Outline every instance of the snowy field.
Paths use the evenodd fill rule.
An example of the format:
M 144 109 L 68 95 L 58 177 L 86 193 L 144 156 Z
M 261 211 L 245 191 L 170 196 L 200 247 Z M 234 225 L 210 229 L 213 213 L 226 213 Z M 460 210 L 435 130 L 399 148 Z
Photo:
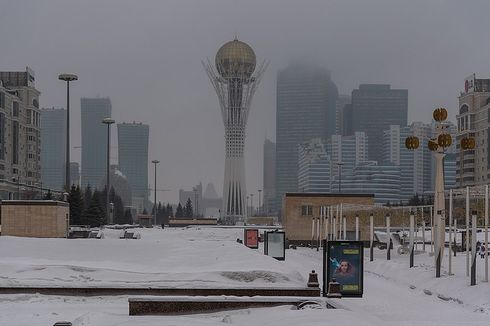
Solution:
M 244 236 L 242 229 L 198 228 L 180 229 L 142 229 L 140 240 L 121 240 L 117 238 L 120 231 L 105 230 L 105 240 L 81 239 L 76 240 L 0 237 L 0 286 L 125 286 L 206 287 L 305 287 L 308 274 L 312 269 L 318 270 L 321 281 L 322 250 L 303 248 L 286 251 L 286 260 L 281 262 L 263 255 L 261 250 L 250 250 L 235 240 Z M 301 325 L 490 325 L 490 285 L 483 282 L 484 259 L 478 259 L 477 286 L 470 287 L 465 268 L 465 256 L 461 252 L 454 258 L 453 276 L 447 275 L 447 257 L 445 257 L 442 278 L 434 278 L 433 257 L 423 253 L 415 256 L 415 268 L 408 269 L 408 255 L 399 256 L 392 250 L 392 261 L 386 261 L 386 250 L 375 250 L 375 262 L 369 262 L 367 250 L 365 256 L 364 297 L 339 300 L 344 309 L 314 309 L 296 310 L 291 307 L 261 308 L 182 316 L 128 316 L 128 296 L 108 297 L 72 297 L 35 295 L 0 295 L 0 325 L 51 325 L 60 320 L 69 320 L 75 325 L 216 325 L 230 324 L 239 325 L 259 324 L 288 326 Z

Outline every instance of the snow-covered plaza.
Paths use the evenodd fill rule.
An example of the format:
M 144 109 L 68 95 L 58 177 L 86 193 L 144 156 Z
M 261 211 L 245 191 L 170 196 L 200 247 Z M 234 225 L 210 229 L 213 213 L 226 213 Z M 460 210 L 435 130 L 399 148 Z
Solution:
M 193 227 L 192 228 L 140 229 L 141 239 L 133 240 L 120 239 L 118 230 L 104 230 L 105 239 L 49 239 L 0 237 L 0 287 L 195 287 L 199 288 L 240 287 L 305 287 L 310 270 L 317 270 L 322 281 L 322 250 L 307 248 L 287 249 L 285 261 L 279 261 L 263 255 L 262 249 L 249 249 L 235 240 L 243 238 L 243 228 Z M 128 316 L 128 296 L 58 296 L 34 294 L 0 294 L 0 325 L 52 325 L 58 321 L 66 320 L 78 325 L 219 325 L 226 323 L 240 325 L 256 324 L 289 326 L 300 325 L 490 325 L 490 284 L 483 282 L 484 259 L 478 258 L 477 286 L 470 286 L 470 279 L 466 277 L 465 254 L 459 253 L 453 260 L 453 275 L 447 275 L 447 249 L 441 278 L 435 279 L 434 258 L 428 254 L 415 255 L 415 267 L 410 270 L 408 255 L 399 255 L 393 250 L 391 261 L 386 261 L 386 250 L 375 249 L 375 260 L 370 263 L 367 249 L 365 253 L 364 298 L 348 298 L 338 299 L 341 309 L 297 309 L 290 306 L 247 309 L 180 316 Z

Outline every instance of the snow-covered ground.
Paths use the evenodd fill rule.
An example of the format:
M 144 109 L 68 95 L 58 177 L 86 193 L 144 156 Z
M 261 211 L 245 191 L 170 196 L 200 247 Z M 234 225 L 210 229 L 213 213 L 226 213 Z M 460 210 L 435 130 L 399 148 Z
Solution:
M 235 241 L 243 236 L 243 229 L 225 229 L 204 227 L 184 229 L 142 229 L 140 240 L 119 240 L 117 230 L 106 230 L 103 240 L 87 239 L 73 240 L 0 237 L 0 286 L 133 286 L 218 287 L 277 286 L 284 287 L 305 286 L 308 274 L 313 269 L 317 270 L 321 281 L 322 250 L 304 248 L 286 251 L 286 260 L 282 262 L 263 255 L 262 249 L 252 250 Z M 258 324 L 287 326 L 302 325 L 490 325 L 490 285 L 483 282 L 483 259 L 478 259 L 478 285 L 470 288 L 465 267 L 465 255 L 460 253 L 454 259 L 453 276 L 447 275 L 447 256 L 444 261 L 443 275 L 439 280 L 434 277 L 433 257 L 423 253 L 415 256 L 415 268 L 408 269 L 408 255 L 399 256 L 392 250 L 392 261 L 386 261 L 386 250 L 375 250 L 375 262 L 369 262 L 366 251 L 364 297 L 339 300 L 346 309 L 315 309 L 295 310 L 289 307 L 264 308 L 182 316 L 128 316 L 128 297 L 70 297 L 35 295 L 0 295 L 0 325 L 51 325 L 60 320 L 72 321 L 74 325 L 220 325 L 227 323 L 238 325 Z

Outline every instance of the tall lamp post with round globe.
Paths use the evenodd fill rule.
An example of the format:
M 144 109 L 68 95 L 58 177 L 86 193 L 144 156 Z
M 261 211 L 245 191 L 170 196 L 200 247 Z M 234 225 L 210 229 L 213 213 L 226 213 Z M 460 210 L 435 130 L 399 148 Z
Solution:
M 104 118 L 101 122 L 107 125 L 107 150 L 106 179 L 106 217 L 110 225 L 114 223 L 112 214 L 110 214 L 110 125 L 115 123 L 115 120 L 114 120 L 110 118 Z
M 444 122 L 447 118 L 448 114 L 446 108 L 438 108 L 433 111 L 433 118 L 436 122 L 435 127 L 435 138 L 428 139 L 428 149 L 434 153 L 435 161 L 434 205 L 434 213 L 435 243 L 436 277 L 440 277 L 442 259 L 445 242 L 445 218 L 446 214 L 445 205 L 444 174 L 444 169 L 443 162 L 446 148 L 450 147 L 452 143 L 451 135 L 446 130 L 449 126 Z M 417 136 L 408 136 L 405 141 L 406 148 L 410 150 L 414 150 L 418 148 L 420 142 Z
M 208 60 L 202 64 L 218 96 L 225 133 L 226 150 L 223 195 L 223 211 L 226 224 L 234 224 L 239 221 L 244 221 L 246 214 L 246 195 L 244 158 L 245 132 L 252 98 L 266 67 L 266 61 L 256 67 L 256 57 L 252 48 L 244 42 L 235 39 L 226 43 L 219 49 L 216 55 L 214 65 Z
M 156 226 L 157 218 L 157 206 L 156 197 L 157 187 L 156 183 L 157 179 L 157 164 L 161 162 L 158 160 L 152 160 L 152 162 L 154 165 L 154 223 Z M 163 225 L 162 223 L 162 227 L 163 229 Z
M 67 93 L 66 116 L 66 143 L 65 164 L 65 191 L 70 192 L 70 90 L 70 82 L 78 80 L 78 76 L 74 74 L 59 74 L 58 79 L 66 82 L 67 88 Z

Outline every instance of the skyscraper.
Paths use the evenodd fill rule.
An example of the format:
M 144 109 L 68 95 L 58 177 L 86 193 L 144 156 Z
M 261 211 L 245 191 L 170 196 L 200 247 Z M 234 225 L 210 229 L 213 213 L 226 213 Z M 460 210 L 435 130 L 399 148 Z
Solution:
M 79 186 L 80 184 L 80 164 L 77 162 L 70 162 L 70 181 L 72 185 Z
M 275 215 L 278 209 L 278 205 L 276 202 L 276 175 L 275 171 L 276 165 L 276 144 L 268 139 L 265 139 L 263 149 L 263 212 L 268 215 Z
M 351 103 L 351 95 L 339 95 L 336 104 L 336 134 L 341 135 L 351 135 L 349 127 L 352 123 L 352 117 L 348 109 Z M 346 108 L 347 105 L 347 110 Z
M 336 122 L 336 104 L 338 93 L 336 85 L 332 82 L 329 71 L 321 67 L 298 63 L 290 65 L 278 73 L 277 80 L 276 140 L 276 202 L 281 205 L 284 193 L 298 191 L 298 145 L 309 141 L 314 138 L 327 139 L 330 135 L 335 134 Z
M 41 109 L 41 137 L 42 141 L 41 152 L 41 176 L 43 188 L 59 191 L 63 191 L 65 183 L 65 167 L 66 137 L 66 109 L 61 109 L 50 108 L 46 109 Z
M 214 66 L 209 61 L 203 64 L 210 80 L 218 96 L 225 130 L 226 150 L 224 183 L 223 190 L 223 206 L 222 213 L 227 223 L 234 223 L 238 221 L 243 221 L 246 215 L 246 194 L 244 157 L 245 133 L 251 102 L 256 88 L 259 83 L 265 67 L 263 63 L 256 70 L 256 57 L 252 48 L 247 44 L 236 39 L 224 44 L 217 52 Z
M 380 145 L 383 141 L 383 131 L 389 129 L 389 125 L 399 125 L 403 127 L 407 125 L 408 97 L 408 90 L 400 89 L 391 89 L 390 85 L 380 84 L 361 84 L 358 89 L 352 91 L 352 131 L 364 131 L 369 139 L 369 160 L 383 162 L 383 149 Z
M 104 118 L 111 117 L 112 111 L 111 102 L 109 98 L 81 98 L 82 146 L 82 151 L 81 184 L 84 189 L 88 184 L 93 188 L 98 187 L 106 176 L 107 146 L 107 126 L 101 122 Z
M 126 203 L 126 205 L 131 205 L 139 208 L 141 203 L 144 207 L 149 195 L 148 186 L 148 155 L 149 133 L 149 126 L 145 124 L 132 122 L 134 123 L 123 123 L 117 125 L 118 137 L 118 151 L 119 169 L 126 177 L 131 188 L 132 198 L 132 203 Z

